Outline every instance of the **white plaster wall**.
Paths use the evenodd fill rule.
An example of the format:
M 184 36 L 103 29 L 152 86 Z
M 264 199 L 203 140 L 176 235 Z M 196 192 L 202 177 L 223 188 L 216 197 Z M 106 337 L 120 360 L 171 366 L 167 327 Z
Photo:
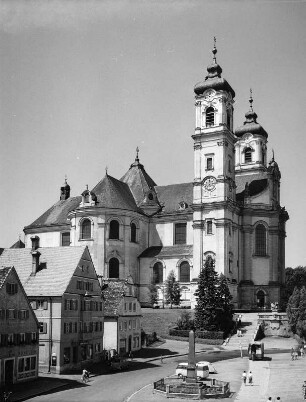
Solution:
M 25 236 L 25 247 L 27 248 L 31 248 L 32 246 L 31 237 L 34 236 L 38 236 L 40 239 L 40 247 L 55 247 L 60 246 L 61 238 L 61 232 L 57 232 L 55 231 L 53 232 L 44 232 L 32 234 L 29 234 Z M 69 229 L 65 231 L 65 232 L 69 231 Z
M 106 318 L 104 322 L 104 327 L 103 344 L 104 349 L 107 350 L 113 349 L 117 350 L 118 339 L 117 338 L 117 321 Z

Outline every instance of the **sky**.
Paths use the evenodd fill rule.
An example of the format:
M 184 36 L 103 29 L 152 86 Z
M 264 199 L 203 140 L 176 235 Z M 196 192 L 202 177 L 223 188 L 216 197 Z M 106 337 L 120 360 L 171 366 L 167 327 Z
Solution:
M 134 160 L 136 146 L 140 148 L 139 157 L 148 173 L 159 186 L 193 181 L 193 141 L 191 137 L 195 129 L 194 85 L 205 78 L 207 65 L 212 61 L 213 36 L 217 38 L 217 60 L 223 70 L 222 74 L 236 92 L 234 127 L 242 125 L 249 107 L 249 90 L 253 89 L 254 107 L 260 123 L 268 133 L 268 158 L 274 152 L 281 171 L 281 204 L 286 207 L 291 219 L 287 222 L 286 266 L 306 265 L 305 229 L 306 225 L 306 187 L 305 183 L 306 161 L 306 77 L 306 1 L 202 0 L 103 1 L 1 0 L 0 5 L 0 204 L 1 216 L 0 247 L 9 247 L 23 236 L 23 228 L 31 223 L 59 199 L 60 189 L 66 174 L 72 196 L 80 195 L 87 185 L 92 188 L 104 177 L 106 166 L 110 175 L 120 179 Z

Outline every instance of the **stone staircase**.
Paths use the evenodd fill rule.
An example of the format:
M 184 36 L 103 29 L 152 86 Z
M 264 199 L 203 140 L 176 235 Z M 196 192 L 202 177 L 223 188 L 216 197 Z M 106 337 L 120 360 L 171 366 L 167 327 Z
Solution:
M 255 334 L 257 330 L 258 320 L 258 313 L 246 313 L 248 314 L 243 314 L 242 319 L 242 325 L 241 329 L 243 335 L 240 337 L 236 334 L 230 337 L 228 342 L 224 345 L 225 349 L 240 349 L 240 345 L 244 351 L 248 348 L 249 343 L 253 342 Z

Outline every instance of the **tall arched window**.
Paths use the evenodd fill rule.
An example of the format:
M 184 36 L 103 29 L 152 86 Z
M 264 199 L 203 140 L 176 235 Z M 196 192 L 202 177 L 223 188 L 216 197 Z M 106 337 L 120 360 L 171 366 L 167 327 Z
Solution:
M 131 234 L 130 232 L 131 236 L 131 242 L 136 243 L 136 227 L 135 223 L 132 222 L 130 226 Z
M 119 222 L 116 220 L 112 220 L 109 225 L 109 239 L 119 239 Z
M 244 152 L 245 154 L 245 163 L 253 162 L 252 161 L 252 149 L 250 148 L 246 148 Z
M 264 294 L 263 290 L 259 290 L 257 293 L 257 307 L 264 307 L 265 303 L 265 292 Z
M 81 224 L 81 239 L 90 239 L 91 237 L 91 221 L 88 219 L 84 219 Z
M 179 272 L 180 282 L 190 282 L 190 266 L 188 262 L 186 261 L 185 261 L 180 264 Z
M 266 248 L 267 242 L 266 235 L 266 229 L 264 225 L 263 224 L 259 224 L 256 226 L 255 233 L 255 254 L 258 256 L 265 256 L 266 254 Z
M 214 125 L 214 108 L 212 107 L 208 107 L 206 110 L 206 127 L 209 127 Z
M 153 267 L 153 282 L 154 284 L 158 284 L 163 282 L 163 266 L 161 262 L 156 262 Z
M 119 260 L 116 258 L 111 258 L 109 261 L 109 278 L 119 278 Z

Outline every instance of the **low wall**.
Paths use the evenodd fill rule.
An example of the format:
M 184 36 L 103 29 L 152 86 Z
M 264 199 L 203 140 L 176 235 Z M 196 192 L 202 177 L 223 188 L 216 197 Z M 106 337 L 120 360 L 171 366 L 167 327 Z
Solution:
M 269 313 L 258 313 L 258 323 L 262 325 L 264 332 L 265 336 L 273 336 L 288 337 L 293 336 L 288 322 L 288 318 L 286 313 L 273 312 Z

